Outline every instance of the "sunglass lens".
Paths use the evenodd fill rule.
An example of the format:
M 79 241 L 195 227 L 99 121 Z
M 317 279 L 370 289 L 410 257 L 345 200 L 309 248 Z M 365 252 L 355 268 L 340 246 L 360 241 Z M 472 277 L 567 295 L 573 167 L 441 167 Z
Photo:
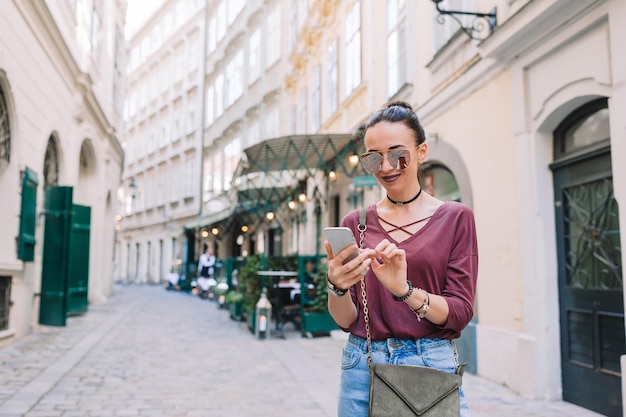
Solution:
M 371 152 L 373 153 L 368 153 L 361 156 L 361 162 L 364 169 L 368 172 L 372 174 L 376 173 L 381 169 L 383 156 L 377 152 Z
M 404 169 L 408 167 L 410 160 L 410 154 L 408 150 L 391 150 L 388 154 L 388 159 L 391 166 L 395 169 Z

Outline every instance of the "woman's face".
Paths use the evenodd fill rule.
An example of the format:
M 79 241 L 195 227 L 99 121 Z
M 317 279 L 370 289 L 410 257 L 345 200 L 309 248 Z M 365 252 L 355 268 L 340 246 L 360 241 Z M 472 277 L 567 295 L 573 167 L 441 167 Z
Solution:
M 398 194 L 413 194 L 417 189 L 418 178 L 417 177 L 419 165 L 425 160 L 427 153 L 427 146 L 425 142 L 417 148 L 417 142 L 411 130 L 402 122 L 392 122 L 382 121 L 368 128 L 364 138 L 366 152 L 379 152 L 383 154 L 382 163 L 379 171 L 373 174 L 381 184 L 389 191 L 394 191 Z M 402 159 L 393 166 L 389 161 L 389 150 L 407 150 L 409 154 L 409 160 L 406 168 L 402 168 Z M 391 162 L 395 162 L 393 156 Z

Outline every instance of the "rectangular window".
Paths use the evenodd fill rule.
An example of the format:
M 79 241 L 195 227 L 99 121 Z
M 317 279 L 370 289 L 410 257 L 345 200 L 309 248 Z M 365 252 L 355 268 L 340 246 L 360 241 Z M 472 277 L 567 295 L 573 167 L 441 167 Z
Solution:
M 225 35 L 227 26 L 227 0 L 222 0 L 218 6 L 217 15 L 217 34 L 216 38 L 218 44 L 222 40 Z
M 146 189 L 145 205 L 146 209 L 151 209 L 154 205 L 154 188 L 153 169 L 149 169 L 146 173 L 144 184 L 144 186 Z
M 94 58 L 97 62 L 99 60 L 100 48 L 100 43 L 101 29 L 100 18 L 98 10 L 94 7 L 92 10 L 91 25 L 91 50 Z
M 228 0 L 228 26 L 232 25 L 232 24 L 243 8 L 245 4 L 245 0 Z
M 320 95 L 320 66 L 318 65 L 313 69 L 310 82 L 311 86 L 311 100 L 310 123 L 311 121 L 310 132 L 315 133 L 319 130 L 320 126 L 320 108 L 321 104 Z
M 258 121 L 254 120 L 256 121 L 251 122 L 249 126 L 248 131 L 247 147 L 252 146 L 260 142 L 261 141 L 260 136 L 260 127 Z
M 216 49 L 217 39 L 217 21 L 215 16 L 213 16 L 210 20 L 208 28 L 208 43 L 207 48 L 209 53 L 214 51 Z
M 265 124 L 266 132 L 266 138 L 274 138 L 279 136 L 279 114 L 278 107 L 274 105 L 266 114 L 266 126 Z
M 260 76 L 261 70 L 261 33 L 259 28 L 252 33 L 249 40 L 248 69 L 248 84 L 250 85 L 254 83 Z
M 214 93 L 214 88 L 212 85 L 207 88 L 206 95 L 206 113 L 205 128 L 209 126 L 213 123 L 214 119 L 215 110 L 214 105 L 215 100 Z
M 172 136 L 172 143 L 180 138 L 180 123 L 178 119 L 176 119 L 173 121 Z
M 391 97 L 399 90 L 406 81 L 406 63 L 405 59 L 406 55 L 406 20 L 405 16 L 406 12 L 406 0 L 388 0 L 387 5 L 387 30 L 388 34 L 387 43 L 387 77 L 388 96 Z
M 224 110 L 224 74 L 219 74 L 216 79 L 215 84 L 215 118 L 219 118 L 223 114 Z
M 243 53 L 241 50 L 231 59 L 226 68 L 226 93 L 225 91 L 226 99 L 225 107 L 232 105 L 243 93 Z
M 182 80 L 183 72 L 183 55 L 182 50 L 179 50 L 176 54 L 175 60 L 174 71 L 174 81 L 178 82 Z
M 196 38 L 188 47 L 188 69 L 187 67 L 188 73 L 198 69 L 201 58 L 198 53 L 199 46 L 199 42 Z
M 0 277 L 0 331 L 9 329 L 9 313 L 11 306 L 11 277 Z
M 169 141 L 169 131 L 170 131 L 169 127 L 170 127 L 168 122 L 166 121 L 165 121 L 162 127 L 161 132 L 160 143 L 161 147 L 163 147 L 167 145 Z
M 361 41 L 360 22 L 361 18 L 360 9 L 360 1 L 357 0 L 351 10 L 348 16 L 345 28 L 346 50 L 346 63 L 350 63 L 346 67 L 346 84 L 345 91 L 347 97 L 358 87 L 361 82 Z
M 170 203 L 174 203 L 179 201 L 183 187 L 184 182 L 181 181 L 181 170 L 184 169 L 181 165 L 180 157 L 177 156 L 171 160 L 171 166 L 170 177 L 169 190 Z
M 184 198 L 190 198 L 194 197 L 194 195 L 196 188 L 196 181 L 197 183 L 196 177 L 197 177 L 195 168 L 196 162 L 195 154 L 188 157 L 186 162 L 185 189 Z
M 338 39 L 336 38 L 330 42 L 327 48 L 326 59 L 326 105 L 326 109 L 325 118 L 328 118 L 336 112 L 338 105 Z
M 298 6 L 297 2 L 292 2 L 290 10 L 289 23 L 290 47 L 293 48 L 297 42 L 298 34 Z
M 164 206 L 164 198 L 165 182 L 168 178 L 167 171 L 167 167 L 166 163 L 160 163 L 158 169 L 158 175 L 157 180 L 159 185 L 157 189 L 156 202 L 158 206 Z
M 459 30 L 459 24 L 449 16 L 441 16 L 442 20 L 442 24 L 438 20 L 439 14 L 435 8 L 432 8 L 433 14 L 433 30 L 434 34 L 432 38 L 433 40 L 433 55 L 447 43 L 450 39 Z M 477 10 L 476 0 L 442 0 L 439 7 L 443 10 Z M 471 16 L 457 16 L 465 27 L 472 27 L 473 17 Z
M 195 130 L 195 112 L 196 111 L 192 110 L 188 112 L 186 133 L 187 135 L 192 134 Z
M 214 196 L 220 195 L 223 190 L 223 147 L 221 150 L 222 152 L 217 152 L 213 160 L 213 184 L 212 191 Z
M 268 57 L 266 68 L 270 67 L 279 59 L 281 52 L 281 37 L 280 14 L 280 7 L 276 6 L 270 13 L 267 20 L 267 32 L 266 55 Z
M 203 202 L 205 203 L 209 201 L 213 195 L 214 177 L 213 173 L 214 173 L 213 165 L 214 155 L 213 153 L 208 153 L 207 151 L 206 155 L 203 168 L 203 176 L 204 174 L 203 183 Z
M 290 106 L 289 115 L 289 129 L 288 134 L 292 135 L 296 134 L 297 128 L 297 108 L 295 104 Z
M 300 92 L 300 96 L 298 106 L 299 110 L 298 121 L 298 134 L 307 134 L 307 116 L 308 112 L 307 99 L 308 98 L 307 93 L 307 89 L 303 88 Z
M 299 10 L 298 11 L 298 28 L 302 27 L 305 21 L 306 17 L 308 13 L 309 5 L 308 6 L 309 0 L 297 0 L 296 2 L 298 5 Z
M 182 26 L 186 18 L 186 6 L 185 2 L 180 2 L 176 4 L 175 13 L 175 28 L 177 29 Z
M 232 178 L 240 159 L 241 153 L 241 141 L 239 137 L 237 137 L 224 147 L 224 190 L 229 190 L 231 184 Z
M 170 12 L 166 14 L 166 15 L 163 19 L 163 30 L 164 38 L 168 38 L 171 33 L 172 33 L 173 29 L 173 23 L 174 25 L 173 19 L 172 12 Z
M 136 190 L 134 200 L 135 198 L 135 204 L 136 212 L 140 212 L 144 210 L 145 208 L 145 186 L 144 188 L 144 192 L 139 191 L 141 190 Z M 145 181 L 143 175 L 138 175 L 137 178 L 137 182 L 138 186 L 143 186 L 145 185 Z

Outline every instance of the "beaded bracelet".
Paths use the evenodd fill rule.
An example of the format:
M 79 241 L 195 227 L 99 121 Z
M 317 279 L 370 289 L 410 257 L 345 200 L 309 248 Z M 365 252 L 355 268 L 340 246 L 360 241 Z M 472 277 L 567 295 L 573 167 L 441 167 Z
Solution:
M 407 283 L 409 287 L 407 293 L 402 296 L 399 297 L 392 293 L 392 297 L 395 301 L 402 302 L 408 299 L 411 295 L 413 293 L 414 287 L 411 281 L 407 280 Z

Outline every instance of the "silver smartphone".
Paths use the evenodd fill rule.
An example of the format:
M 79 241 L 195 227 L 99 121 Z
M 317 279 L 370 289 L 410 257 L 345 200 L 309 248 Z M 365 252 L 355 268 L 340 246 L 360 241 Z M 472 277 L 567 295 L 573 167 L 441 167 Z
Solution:
M 355 245 L 356 243 L 354 236 L 352 232 L 349 228 L 345 227 L 325 227 L 324 231 L 327 241 L 328 241 L 335 256 L 341 252 L 342 250 L 351 245 Z M 344 264 L 355 258 L 359 254 L 358 249 L 353 253 L 343 262 Z

